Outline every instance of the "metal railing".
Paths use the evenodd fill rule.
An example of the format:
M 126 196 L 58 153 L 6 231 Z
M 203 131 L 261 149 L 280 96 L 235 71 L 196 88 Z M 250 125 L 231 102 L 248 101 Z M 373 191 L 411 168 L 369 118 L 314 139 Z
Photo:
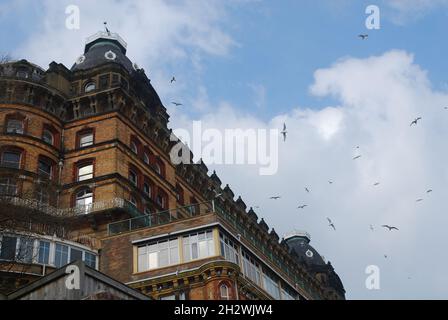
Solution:
M 144 215 L 137 208 L 127 201 L 121 198 L 113 198 L 109 200 L 101 201 L 86 205 L 69 208 L 59 209 L 35 199 L 31 199 L 12 196 L 0 196 L 0 203 L 16 206 L 31 210 L 35 210 L 46 214 L 58 217 L 72 217 L 94 213 L 112 209 L 122 209 L 133 215 Z
M 158 212 L 116 222 L 108 224 L 108 235 L 116 235 L 122 233 L 129 232 L 141 229 L 168 224 L 175 221 L 202 215 L 208 214 L 214 211 L 213 206 L 213 200 L 201 203 L 195 204 L 164 211 Z

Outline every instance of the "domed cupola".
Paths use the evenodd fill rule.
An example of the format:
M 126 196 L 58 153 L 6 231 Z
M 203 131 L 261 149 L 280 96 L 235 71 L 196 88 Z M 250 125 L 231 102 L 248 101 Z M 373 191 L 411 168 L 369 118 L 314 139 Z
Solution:
M 305 262 L 310 265 L 324 265 L 326 264 L 324 260 L 320 254 L 309 244 L 311 240 L 310 236 L 307 232 L 301 231 L 294 231 L 284 236 L 285 241 L 289 248 L 291 252 L 295 252 L 299 259 Z
M 78 57 L 71 69 L 73 71 L 86 70 L 98 67 L 105 64 L 112 63 L 120 64 L 122 66 L 130 73 L 138 69 L 137 65 L 133 64 L 126 55 L 127 43 L 116 33 L 112 33 L 107 29 L 103 32 L 101 31 L 87 38 L 85 47 L 84 54 Z

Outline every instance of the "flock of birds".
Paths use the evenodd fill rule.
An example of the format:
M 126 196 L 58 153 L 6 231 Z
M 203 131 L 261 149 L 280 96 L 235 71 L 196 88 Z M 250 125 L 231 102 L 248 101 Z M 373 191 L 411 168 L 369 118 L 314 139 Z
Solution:
M 388 225 L 389 224 L 384 224 L 380 226 L 390 232 L 393 231 L 399 231 L 399 227 Z M 286 142 L 287 137 L 288 133 L 286 123 L 283 123 L 283 128 L 281 134 L 283 137 L 283 141 Z M 410 124 L 410 126 L 417 126 L 423 118 L 421 117 L 416 117 Z M 328 227 L 336 231 L 335 223 L 327 216 Z M 310 206 L 307 204 L 302 204 L 296 208 L 302 210 Z M 269 197 L 270 200 L 277 200 L 281 199 L 281 195 L 279 195 Z M 359 160 L 363 155 L 359 154 L 352 158 L 354 160 Z M 368 38 L 368 35 L 360 35 L 358 36 L 364 40 Z M 311 192 L 309 187 L 304 187 L 304 189 L 307 193 Z M 378 187 L 380 184 L 380 182 L 375 182 L 372 186 Z M 430 189 L 425 192 L 428 194 L 432 193 L 434 190 Z M 370 231 L 374 231 L 375 229 L 373 225 L 370 225 Z M 420 202 L 424 201 L 424 198 L 420 198 L 415 201 Z M 331 179 L 327 182 L 331 185 L 334 183 Z M 448 111 L 448 106 L 443 108 Z M 358 150 L 361 148 L 357 145 L 356 148 Z M 389 258 L 385 253 L 384 258 Z M 258 206 L 254 208 L 259 208 Z M 407 278 L 410 279 L 410 277 Z
M 280 132 L 283 138 L 283 142 L 286 142 L 288 133 L 286 123 L 284 123 L 283 128 Z M 384 223 L 381 227 L 389 231 L 399 231 L 399 227 L 389 225 Z M 336 227 L 333 221 L 327 216 L 328 227 L 333 229 L 333 231 L 336 231 Z M 417 126 L 422 119 L 422 117 L 416 117 L 410 124 L 410 126 Z M 359 34 L 358 37 L 362 40 L 367 40 L 370 36 L 367 34 Z M 277 200 L 281 199 L 281 195 L 279 195 L 269 197 L 270 200 Z M 302 204 L 296 208 L 302 210 L 310 206 L 306 204 Z M 175 107 L 183 106 L 183 104 L 176 101 L 171 102 Z M 356 161 L 362 157 L 361 153 L 352 158 Z M 175 76 L 172 76 L 170 83 L 172 84 L 177 81 Z M 305 187 L 304 189 L 307 193 L 311 192 L 309 187 Z M 375 230 L 374 226 L 370 223 L 370 230 L 373 231 Z M 376 187 L 380 185 L 380 182 L 376 182 L 372 185 Z M 424 201 L 424 198 L 420 198 L 415 201 L 420 202 Z M 428 194 L 434 192 L 430 188 L 426 193 Z M 327 182 L 331 185 L 334 183 L 331 179 Z M 384 254 L 384 258 L 388 259 L 388 255 Z M 255 209 L 259 209 L 259 206 L 254 206 Z M 448 106 L 443 108 L 448 111 Z M 220 194 L 215 195 L 220 198 L 221 194 Z M 357 145 L 356 149 L 361 149 Z M 410 277 L 407 278 L 410 279 Z

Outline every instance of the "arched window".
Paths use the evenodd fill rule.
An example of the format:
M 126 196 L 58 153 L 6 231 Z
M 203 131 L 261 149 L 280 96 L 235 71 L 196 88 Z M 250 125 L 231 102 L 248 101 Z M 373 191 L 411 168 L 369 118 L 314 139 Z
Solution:
M 150 158 L 147 152 L 145 151 L 143 154 L 143 160 L 145 163 L 145 164 L 149 165 L 150 163 Z
M 1 166 L 4 167 L 19 169 L 21 166 L 22 153 L 21 150 L 13 148 L 10 149 L 8 148 L 1 153 Z
M 47 144 L 53 145 L 54 143 L 54 138 L 53 133 L 49 130 L 44 128 L 42 138 L 44 142 L 49 143 Z
M 135 186 L 139 185 L 138 184 L 138 174 L 132 169 L 130 169 L 129 172 L 129 179 L 131 183 Z
M 130 146 L 133 153 L 138 154 L 138 148 L 135 142 L 133 141 L 132 140 Z
M 150 198 L 152 198 L 152 190 L 153 192 L 152 184 L 149 180 L 146 176 L 143 185 L 143 192 Z
M 44 124 L 42 134 L 42 140 L 47 143 L 54 146 L 58 147 L 60 136 L 58 130 L 55 129 L 52 125 Z
M 157 158 L 154 164 L 154 168 L 157 173 L 163 177 L 165 177 L 165 166 L 162 160 Z
M 222 300 L 228 300 L 230 299 L 229 290 L 228 286 L 225 284 L 221 284 L 220 289 L 220 296 Z
M 75 206 L 82 211 L 80 212 L 86 214 L 90 211 L 91 206 L 93 202 L 93 193 L 91 189 L 87 188 L 86 188 L 77 192 L 75 198 Z
M 96 85 L 95 82 L 91 82 L 87 83 L 84 87 L 84 92 L 87 93 L 94 91 L 96 89 Z
M 130 147 L 132 152 L 137 155 L 141 155 L 142 145 L 140 141 L 136 136 L 132 135 L 131 136 L 130 143 Z

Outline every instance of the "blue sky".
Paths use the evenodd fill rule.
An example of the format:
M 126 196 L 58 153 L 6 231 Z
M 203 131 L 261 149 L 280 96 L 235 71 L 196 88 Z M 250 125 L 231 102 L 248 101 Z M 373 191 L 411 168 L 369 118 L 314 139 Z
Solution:
M 237 196 L 241 194 L 248 206 L 260 206 L 259 214 L 282 235 L 292 228 L 309 230 L 313 238 L 312 244 L 331 261 L 345 284 L 348 299 L 446 298 L 448 278 L 443 266 L 448 262 L 445 245 L 448 239 L 443 226 L 447 224 L 445 197 L 448 183 L 446 141 L 447 127 L 442 107 L 448 104 L 448 95 L 445 33 L 448 29 L 448 0 L 418 0 L 362 1 L 354 0 L 286 1 L 241 0 L 219 1 L 186 0 L 172 1 L 70 1 L 18 1 L 0 0 L 0 52 L 8 52 L 15 58 L 25 58 L 46 68 L 53 59 L 70 67 L 83 50 L 84 39 L 100 29 L 104 20 L 128 42 L 128 56 L 144 68 L 171 114 L 171 127 L 188 127 L 192 120 L 200 120 L 214 128 L 241 127 L 280 128 L 284 121 L 288 123 L 290 138 L 280 149 L 279 173 L 271 177 L 260 177 L 252 167 L 215 166 L 224 184 L 229 183 Z M 365 268 L 369 265 L 380 265 L 383 279 L 382 290 L 372 291 L 365 288 Z M 79 5 L 81 12 L 81 29 L 74 31 L 65 29 L 65 7 L 71 3 Z M 365 30 L 365 8 L 373 3 L 381 9 L 381 30 Z M 426 256 L 438 257 L 440 262 L 430 274 L 414 262 Z M 386 223 L 400 225 L 400 233 L 385 233 L 379 226 Z M 436 191 L 417 207 L 414 200 L 431 187 Z M 338 228 L 336 234 L 327 229 L 326 217 L 331 215 Z M 409 123 L 418 116 L 423 116 L 423 124 L 410 132 Z M 361 145 L 362 161 L 352 161 L 354 145 Z M 306 201 L 310 206 L 305 213 L 297 214 L 298 201 Z M 283 194 L 283 200 L 274 204 L 267 199 L 274 194 Z M 181 101 L 186 105 L 179 110 L 171 106 L 171 101 Z M 303 186 L 311 186 L 313 191 L 309 196 L 303 192 Z M 356 36 L 367 32 L 370 39 L 363 41 Z M 381 180 L 381 188 L 372 189 L 372 183 Z M 173 86 L 169 82 L 173 74 L 178 80 Z M 336 180 L 329 190 L 328 179 Z M 369 224 L 375 224 L 375 232 L 370 231 Z

